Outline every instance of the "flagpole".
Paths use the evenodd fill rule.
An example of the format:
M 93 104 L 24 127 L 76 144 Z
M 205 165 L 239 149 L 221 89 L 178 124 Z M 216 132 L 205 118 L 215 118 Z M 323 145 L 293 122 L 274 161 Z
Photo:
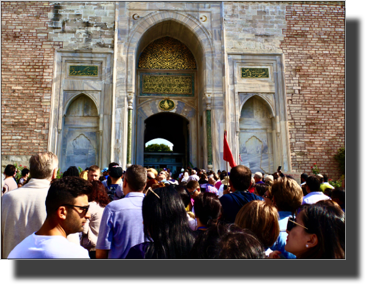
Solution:
M 228 181 L 227 187 L 229 187 L 229 182 L 228 167 L 228 161 L 226 161 L 226 169 L 227 173 Z M 224 130 L 224 135 L 226 132 L 226 130 Z

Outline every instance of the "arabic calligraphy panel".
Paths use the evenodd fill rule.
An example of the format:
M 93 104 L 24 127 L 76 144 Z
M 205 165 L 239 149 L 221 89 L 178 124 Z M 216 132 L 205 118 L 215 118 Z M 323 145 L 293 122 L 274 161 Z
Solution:
M 98 75 L 98 66 L 95 66 L 73 65 L 69 67 L 69 76 L 86 76 L 97 77 Z
M 269 69 L 267 68 L 241 68 L 241 77 L 244 78 L 269 78 Z
M 194 97 L 194 74 L 185 74 L 163 73 L 140 73 L 140 96 L 173 96 Z

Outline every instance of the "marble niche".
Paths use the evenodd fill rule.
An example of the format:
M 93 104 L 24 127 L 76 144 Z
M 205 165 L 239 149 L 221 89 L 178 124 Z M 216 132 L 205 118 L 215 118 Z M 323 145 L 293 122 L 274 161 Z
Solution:
M 61 169 L 64 170 L 71 166 L 81 167 L 84 171 L 85 168 L 98 163 L 99 130 L 99 118 L 95 104 L 88 96 L 82 94 L 72 101 L 67 110 L 64 120 L 62 146 L 62 164 Z
M 272 129 L 271 111 L 265 101 L 260 97 L 256 95 L 247 100 L 243 106 L 239 122 L 240 127 L 239 140 L 239 147 L 241 162 L 241 164 L 250 168 L 253 174 L 258 171 L 266 173 L 273 173 L 275 170 L 274 166 Z

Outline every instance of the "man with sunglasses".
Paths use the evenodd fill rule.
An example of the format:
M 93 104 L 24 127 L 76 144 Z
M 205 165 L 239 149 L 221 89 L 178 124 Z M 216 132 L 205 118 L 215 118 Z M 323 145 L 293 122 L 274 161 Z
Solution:
M 89 206 L 88 201 L 88 195 L 91 193 L 92 187 L 91 183 L 79 177 L 62 177 L 64 178 L 54 180 L 51 185 L 48 192 L 45 203 L 47 214 L 46 220 L 40 229 L 27 237 L 12 250 L 7 259 L 56 259 L 79 258 L 89 258 L 88 251 L 81 246 L 67 240 L 67 236 L 71 234 L 83 231 L 83 226 L 90 217 L 88 210 Z

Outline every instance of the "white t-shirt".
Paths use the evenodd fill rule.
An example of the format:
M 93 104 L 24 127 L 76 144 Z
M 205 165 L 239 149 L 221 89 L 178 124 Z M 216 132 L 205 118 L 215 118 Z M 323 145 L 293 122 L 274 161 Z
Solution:
M 307 194 L 307 195 L 303 197 L 302 205 L 307 204 L 314 204 L 321 200 L 330 200 L 330 197 L 327 196 L 322 193 L 324 192 L 318 191 L 314 192 L 311 192 Z
M 194 180 L 195 181 L 199 181 L 200 177 L 195 174 L 194 175 L 190 175 L 188 179 L 188 181 Z
M 75 258 L 79 259 L 84 258 L 89 258 L 89 252 L 81 246 L 68 241 L 65 237 L 61 236 L 53 236 L 37 235 L 34 233 L 27 237 L 20 243 L 14 248 L 8 256 L 8 259 L 64 259 Z

